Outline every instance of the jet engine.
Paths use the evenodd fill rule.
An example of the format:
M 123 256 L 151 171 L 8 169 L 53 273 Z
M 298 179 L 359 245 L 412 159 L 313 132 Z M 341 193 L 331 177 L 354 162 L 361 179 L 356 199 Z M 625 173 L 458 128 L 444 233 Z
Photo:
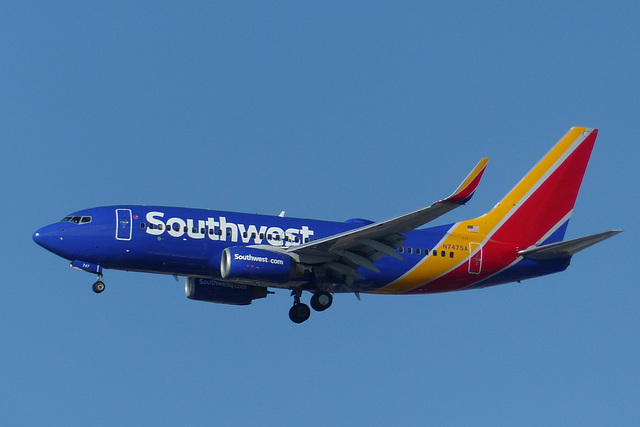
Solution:
M 244 247 L 239 246 L 226 248 L 222 254 L 220 267 L 222 279 L 245 279 L 283 283 L 295 278 L 301 277 L 304 272 L 303 266 L 295 262 L 289 255 L 256 248 Z
M 191 277 L 187 277 L 185 284 L 185 293 L 188 299 L 217 303 L 235 305 L 247 305 L 251 304 L 252 300 L 264 298 L 270 293 L 266 287 L 262 287 L 226 282 L 218 280 L 203 278 Z

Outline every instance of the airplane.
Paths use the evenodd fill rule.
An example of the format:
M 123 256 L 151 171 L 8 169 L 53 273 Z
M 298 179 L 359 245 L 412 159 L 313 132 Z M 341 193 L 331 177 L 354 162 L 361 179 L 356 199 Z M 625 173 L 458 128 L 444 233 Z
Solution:
M 236 305 L 247 305 L 274 292 L 268 289 L 289 289 L 294 300 L 288 315 L 293 322 L 302 323 L 310 317 L 311 310 L 301 299 L 304 290 L 311 293 L 310 304 L 315 311 L 324 311 L 332 305 L 333 294 L 354 293 L 359 300 L 362 293 L 403 295 L 426 294 L 488 287 L 564 271 L 575 253 L 621 232 L 617 229 L 569 240 L 563 239 L 598 132 L 595 128 L 573 127 L 506 196 L 487 213 L 474 219 L 425 228 L 419 228 L 469 201 L 475 193 L 487 165 L 487 157 L 481 160 L 451 195 L 428 206 L 381 222 L 358 219 L 336 222 L 275 216 L 175 207 L 128 205 L 100 207 L 78 211 L 36 231 L 33 236 L 35 242 L 49 251 L 70 261 L 70 267 L 98 275 L 92 289 L 97 293 L 104 292 L 103 269 L 112 269 L 178 276 L 185 276 L 185 294 L 193 300 Z

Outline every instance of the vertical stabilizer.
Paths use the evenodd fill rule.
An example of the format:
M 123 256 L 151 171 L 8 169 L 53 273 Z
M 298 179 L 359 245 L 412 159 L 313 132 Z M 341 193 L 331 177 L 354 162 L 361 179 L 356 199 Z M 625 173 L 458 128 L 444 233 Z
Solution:
M 491 233 L 494 241 L 516 244 L 521 247 L 527 247 L 534 244 L 551 243 L 562 240 L 597 136 L 597 129 L 573 127 L 512 190 L 483 218 L 486 229 Z

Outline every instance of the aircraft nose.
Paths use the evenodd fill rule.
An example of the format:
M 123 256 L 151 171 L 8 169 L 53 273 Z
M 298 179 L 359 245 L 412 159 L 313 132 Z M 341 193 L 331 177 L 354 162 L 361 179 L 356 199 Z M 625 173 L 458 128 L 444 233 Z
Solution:
M 36 231 L 32 236 L 34 242 L 46 249 L 52 252 L 57 253 L 64 238 L 62 234 L 63 230 L 58 225 L 53 224 L 41 228 Z

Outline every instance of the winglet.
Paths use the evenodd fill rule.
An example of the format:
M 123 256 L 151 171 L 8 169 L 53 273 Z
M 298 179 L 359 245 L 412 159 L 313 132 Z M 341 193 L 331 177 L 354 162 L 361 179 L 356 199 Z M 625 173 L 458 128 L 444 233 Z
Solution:
M 438 203 L 449 203 L 464 204 L 470 200 L 478 186 L 486 167 L 489 158 L 483 158 L 478 163 L 458 187 L 452 194 Z

